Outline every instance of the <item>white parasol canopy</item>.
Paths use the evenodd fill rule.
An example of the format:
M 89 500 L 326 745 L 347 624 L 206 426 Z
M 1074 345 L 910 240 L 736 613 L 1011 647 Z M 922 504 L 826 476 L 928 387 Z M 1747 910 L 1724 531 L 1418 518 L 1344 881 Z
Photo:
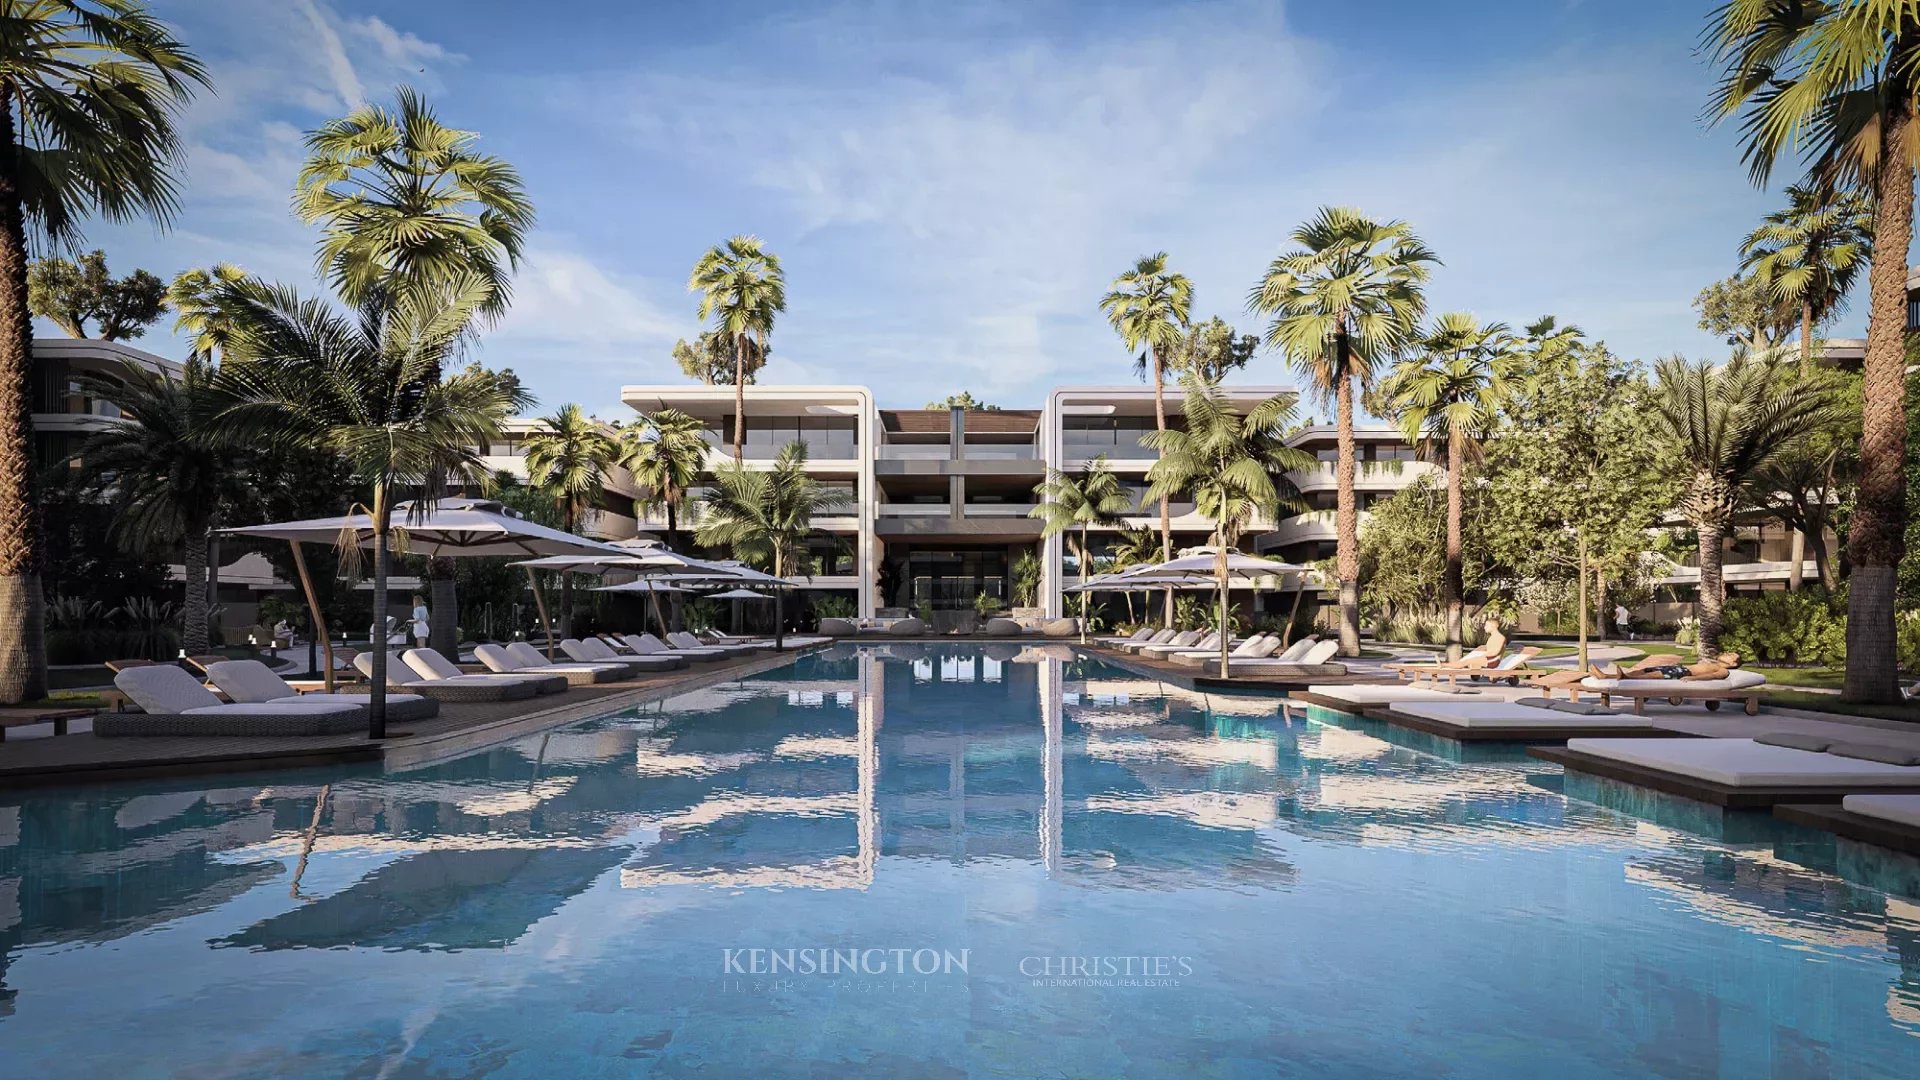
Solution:
M 709 594 L 706 599 L 747 600 L 756 600 L 765 601 L 773 599 L 770 595 L 741 587 L 722 592 Z
M 604 556 L 625 554 L 613 546 L 527 520 L 497 501 L 471 498 L 446 498 L 424 507 L 410 500 L 395 504 L 391 520 L 395 551 L 435 558 L 489 556 Z M 358 512 L 332 517 L 220 529 L 222 533 L 302 543 L 338 544 L 343 536 L 352 535 L 360 547 L 373 545 L 373 524 L 369 513 Z

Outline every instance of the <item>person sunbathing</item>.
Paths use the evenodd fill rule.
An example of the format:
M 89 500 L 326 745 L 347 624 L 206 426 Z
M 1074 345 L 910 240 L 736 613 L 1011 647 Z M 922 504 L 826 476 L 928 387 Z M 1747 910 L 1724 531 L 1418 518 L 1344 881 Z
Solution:
M 1681 662 L 1682 658 L 1674 655 L 1659 655 L 1643 658 L 1635 667 L 1623 671 L 1617 663 L 1594 667 L 1591 674 L 1603 679 L 1713 681 L 1726 678 L 1741 663 L 1739 653 L 1723 652 L 1714 657 L 1689 665 Z

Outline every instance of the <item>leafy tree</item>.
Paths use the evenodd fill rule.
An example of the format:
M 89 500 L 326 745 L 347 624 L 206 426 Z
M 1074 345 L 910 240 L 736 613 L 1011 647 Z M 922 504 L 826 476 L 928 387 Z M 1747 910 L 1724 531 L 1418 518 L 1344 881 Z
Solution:
M 1362 607 L 1386 620 L 1407 612 L 1428 613 L 1443 610 L 1448 562 L 1446 527 L 1446 494 L 1425 474 L 1408 486 L 1373 505 L 1361 533 Z M 1471 596 L 1483 590 L 1494 571 L 1484 534 L 1488 510 L 1483 485 L 1477 483 L 1466 489 L 1467 505 L 1463 514 L 1461 557 L 1463 592 Z
M 366 104 L 306 135 L 308 156 L 297 181 L 295 211 L 304 223 L 323 226 L 318 265 L 345 301 L 356 304 L 378 289 L 423 288 L 454 296 L 475 275 L 491 287 L 480 316 L 492 320 L 504 313 L 510 300 L 510 272 L 518 266 L 535 215 L 517 170 L 504 160 L 475 151 L 478 134 L 445 126 L 417 91 L 403 86 L 396 91 L 397 108 Z
M 1499 405 L 1516 373 L 1520 352 L 1505 323 L 1480 324 L 1469 312 L 1446 313 L 1412 342 L 1413 351 L 1391 370 L 1383 389 L 1409 440 L 1418 440 L 1429 457 L 1442 456 L 1446 471 L 1446 558 L 1442 577 L 1448 659 L 1458 659 L 1464 637 L 1463 518 L 1465 469 L 1497 422 Z
M 422 506 L 443 495 L 450 483 L 479 488 L 488 480 L 475 447 L 500 439 L 503 421 L 530 401 L 490 375 L 444 375 L 446 365 L 492 300 L 492 284 L 484 274 L 469 274 L 450 282 L 447 290 L 369 290 L 347 315 L 318 300 L 303 300 L 290 289 L 247 280 L 224 287 L 221 303 L 234 317 L 230 357 L 244 362 L 222 364 L 218 381 L 237 401 L 218 416 L 215 430 L 236 442 L 322 450 L 341 457 L 368 493 L 374 564 L 373 625 L 385 626 L 388 606 L 387 586 L 395 501 L 402 489 L 414 489 Z M 384 738 L 386 649 L 374 649 L 369 736 Z
M 1160 561 L 1162 550 L 1158 534 L 1153 530 L 1122 524 L 1119 528 L 1117 537 L 1109 548 L 1110 571 L 1119 571 Z M 1129 591 L 1122 594 L 1127 607 L 1129 622 L 1134 618 L 1133 603 L 1133 593 Z
M 165 226 L 176 208 L 174 168 L 181 154 L 175 120 L 196 86 L 208 85 L 201 63 L 135 0 L 46 0 L 8 6 L 7 32 L 0 35 L 0 150 L 0 383 L 0 705 L 43 697 L 46 690 L 42 556 L 31 430 L 32 321 L 27 287 L 29 235 L 48 248 L 70 249 L 79 239 L 81 219 L 92 214 L 117 222 L 144 215 Z
M 77 263 L 56 256 L 37 260 L 27 272 L 28 306 L 33 313 L 52 322 L 71 338 L 88 338 L 87 322 L 95 323 L 100 341 L 137 339 L 164 313 L 166 290 L 162 280 L 142 268 L 116 280 L 107 269 L 104 252 L 98 249 L 80 256 Z
M 607 470 L 620 458 L 620 446 L 597 419 L 588 416 L 577 404 L 565 404 L 554 414 L 542 419 L 543 428 L 527 436 L 525 459 L 531 485 L 549 492 L 560 508 L 564 527 L 568 532 L 578 532 L 580 514 L 596 505 L 604 489 Z M 572 636 L 574 608 L 572 574 L 562 573 L 562 635 Z
M 167 291 L 167 300 L 176 313 L 174 329 L 188 338 L 190 355 L 214 362 L 225 353 L 231 332 L 231 322 L 219 305 L 223 287 L 245 280 L 249 276 L 240 267 L 227 263 L 216 263 L 210 267 L 190 269 L 177 275 Z
M 1356 388 L 1370 388 L 1376 369 L 1404 346 L 1426 308 L 1422 288 L 1437 257 L 1402 221 L 1377 222 L 1350 208 L 1325 207 L 1291 234 L 1296 248 L 1277 256 L 1248 298 L 1249 311 L 1271 316 L 1264 343 L 1285 352 L 1316 395 L 1334 405 L 1337 425 L 1336 564 L 1340 610 L 1340 652 L 1353 657 L 1359 653 L 1359 612 L 1358 507 L 1355 495 L 1356 458 L 1353 431 L 1353 408 Z
M 701 545 L 728 548 L 737 559 L 765 564 L 776 577 L 784 577 L 805 562 L 814 517 L 844 512 L 853 499 L 846 490 L 825 486 L 808 472 L 806 444 L 794 441 L 781 450 L 769 469 L 749 469 L 739 460 L 721 465 L 703 504 L 697 539 Z M 784 590 L 775 589 L 776 648 L 784 643 Z
M 1700 580 L 1698 604 L 1698 650 L 1703 657 L 1718 653 L 1723 617 L 1724 591 L 1722 569 L 1724 537 L 1746 486 L 1800 434 L 1831 419 L 1829 398 L 1817 387 L 1783 385 L 1776 364 L 1738 355 L 1721 366 L 1669 358 L 1659 363 L 1651 411 L 1687 483 L 1681 507 L 1698 534 Z
M 1720 337 L 1729 344 L 1756 353 L 1768 352 L 1785 340 L 1796 317 L 1796 307 L 1792 300 L 1775 297 L 1767 283 L 1756 275 L 1735 275 L 1715 282 L 1699 291 L 1692 303 L 1699 313 L 1698 328 Z
M 1260 344 L 1259 335 L 1240 335 L 1220 317 L 1216 316 L 1190 327 L 1173 350 L 1168 362 L 1174 372 L 1194 372 L 1211 382 L 1217 382 L 1232 372 L 1244 368 L 1252 359 Z
M 130 552 L 178 546 L 184 551 L 185 583 L 183 646 L 192 654 L 206 653 L 209 645 L 208 561 L 211 541 L 222 507 L 233 502 L 242 483 L 231 452 L 206 436 L 208 425 L 224 405 L 209 364 L 191 360 L 178 378 L 131 363 L 118 364 L 108 375 L 82 375 L 80 382 L 91 395 L 113 402 L 128 422 L 110 425 L 90 435 L 74 459 L 85 462 L 92 495 L 113 498 L 119 509 L 112 537 Z
M 1285 429 L 1293 423 L 1294 396 L 1280 394 L 1263 400 L 1242 415 L 1224 390 L 1191 371 L 1182 377 L 1184 428 L 1149 435 L 1160 457 L 1148 471 L 1149 494 L 1164 499 L 1180 494 L 1191 496 L 1197 511 L 1214 522 L 1220 643 L 1220 677 L 1228 677 L 1228 551 L 1257 516 L 1276 518 L 1281 504 L 1299 506 L 1298 494 L 1285 477 L 1288 471 L 1313 467 L 1314 457 L 1285 444 Z
M 1092 459 L 1076 474 L 1049 467 L 1047 478 L 1033 489 L 1039 501 L 1027 516 L 1041 520 L 1043 538 L 1062 534 L 1075 554 L 1081 585 L 1086 583 L 1091 561 L 1089 531 L 1093 526 L 1112 527 L 1119 524 L 1123 515 L 1133 508 L 1131 500 L 1103 454 Z M 1084 641 L 1088 612 L 1088 594 L 1083 590 L 1080 595 L 1082 637 Z
M 1098 304 L 1129 351 L 1140 350 L 1135 362 L 1135 372 L 1145 379 L 1150 377 L 1154 389 L 1156 432 L 1164 433 L 1167 429 L 1163 387 L 1170 357 L 1180 344 L 1190 320 L 1192 282 L 1184 275 L 1168 271 L 1168 254 L 1161 252 L 1140 257 L 1133 268 L 1117 277 Z M 1170 509 L 1166 498 L 1160 498 L 1159 513 L 1163 560 L 1172 558 Z M 1166 614 L 1172 616 L 1173 590 L 1166 592 Z
M 1017 557 L 1011 567 L 1012 589 L 1015 605 L 1022 607 L 1031 607 L 1035 604 L 1043 574 L 1043 565 L 1039 556 L 1029 547 Z
M 1872 253 L 1872 210 L 1869 198 L 1856 190 L 1836 190 L 1824 184 L 1795 184 L 1786 189 L 1788 206 L 1768 214 L 1742 244 L 1742 267 L 1767 286 L 1771 300 L 1795 305 L 1800 310 L 1801 366 L 1810 368 L 1813 362 L 1813 337 L 1816 328 L 1838 312 L 1860 271 L 1867 267 Z
M 678 549 L 678 514 L 689 492 L 704 471 L 709 448 L 704 438 L 705 426 L 701 421 L 677 409 L 666 408 L 643 417 L 640 423 L 622 432 L 617 462 L 631 473 L 635 482 L 647 491 L 642 504 L 648 509 L 664 509 L 667 516 L 666 542 L 670 549 Z
M 959 394 L 950 395 L 943 401 L 935 401 L 927 403 L 924 408 L 928 410 L 958 408 L 975 411 L 1000 411 L 1000 406 L 989 404 L 974 398 L 970 391 L 965 391 Z
M 1851 702 L 1899 701 L 1894 601 L 1906 530 L 1905 289 L 1914 215 L 1914 169 L 1920 148 L 1914 129 L 1916 105 L 1920 105 L 1920 7 L 1905 0 L 1858 0 L 1848 3 L 1781 3 L 1776 0 L 1729 0 L 1714 10 L 1706 36 L 1709 52 L 1725 71 L 1708 107 L 1720 119 L 1740 113 L 1743 156 L 1755 185 L 1765 185 L 1778 159 L 1790 154 L 1809 164 L 1812 181 L 1838 189 L 1857 188 L 1870 193 L 1873 209 L 1867 342 L 1864 368 L 1860 478 L 1847 541 L 1850 565 L 1847 667 L 1843 693 Z
M 1576 589 L 1579 639 L 1583 666 L 1591 614 L 1587 593 L 1589 579 L 1634 574 L 1654 548 L 1655 527 L 1676 501 L 1676 486 L 1650 414 L 1650 392 L 1643 378 L 1600 345 L 1583 345 L 1563 353 L 1562 361 L 1535 369 L 1502 400 L 1503 421 L 1485 447 L 1486 557 L 1509 576 L 1515 592 L 1565 584 Z M 1595 599 L 1604 604 L 1604 586 Z
M 733 385 L 736 379 L 736 357 L 733 343 L 722 333 L 715 331 L 702 332 L 691 345 L 683 339 L 676 341 L 672 351 L 673 358 L 684 374 L 707 385 Z M 770 356 L 771 348 L 768 344 L 749 339 L 746 344 L 745 383 L 752 385 Z
M 1793 373 L 1787 382 L 1809 385 L 1833 403 L 1829 422 L 1805 429 L 1774 458 L 1760 468 L 1748 486 L 1748 497 L 1794 534 L 1788 590 L 1799 591 L 1806 549 L 1811 549 L 1820 583 L 1830 591 L 1838 586 L 1837 562 L 1826 541 L 1827 530 L 1841 528 L 1845 507 L 1851 503 L 1858 468 L 1860 379 L 1856 373 L 1815 367 Z
M 750 362 L 764 363 L 769 339 L 777 315 L 785 310 L 785 277 L 780 261 L 757 237 L 740 234 L 709 250 L 697 261 L 689 280 L 689 291 L 700 293 L 699 318 L 713 321 L 713 333 L 732 344 L 734 359 L 735 417 L 733 455 L 736 462 L 742 461 L 745 426 L 745 385 L 748 380 Z

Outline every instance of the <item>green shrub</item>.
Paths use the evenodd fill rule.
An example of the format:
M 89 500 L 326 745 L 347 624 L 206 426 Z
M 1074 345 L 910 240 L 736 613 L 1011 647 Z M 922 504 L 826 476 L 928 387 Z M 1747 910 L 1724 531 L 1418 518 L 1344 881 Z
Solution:
M 856 609 L 854 601 L 850 598 L 835 594 L 819 595 L 813 602 L 813 608 L 817 618 L 831 618 L 850 619 L 854 617 Z
M 1738 653 L 1748 660 L 1833 666 L 1845 661 L 1845 614 L 1823 590 L 1805 590 L 1798 592 L 1766 592 L 1755 595 L 1730 597 L 1726 605 L 1720 648 Z
M 1898 659 L 1901 666 L 1910 672 L 1920 671 L 1920 609 L 1898 613 L 1896 617 L 1896 646 Z

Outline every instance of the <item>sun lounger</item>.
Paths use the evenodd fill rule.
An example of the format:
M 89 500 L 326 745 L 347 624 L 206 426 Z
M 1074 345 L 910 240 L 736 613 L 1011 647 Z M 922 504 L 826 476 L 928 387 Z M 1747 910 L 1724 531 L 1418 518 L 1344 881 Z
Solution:
M 1870 741 L 1872 732 L 1864 730 L 1858 743 L 1788 735 L 1730 739 L 1571 739 L 1565 748 L 1534 748 L 1528 753 L 1578 771 L 1730 807 L 1759 807 L 1781 802 L 1838 802 L 1851 793 L 1920 792 L 1920 753 Z
M 1330 639 L 1316 642 L 1295 659 L 1265 658 L 1248 658 L 1228 661 L 1229 674 L 1247 674 L 1283 677 L 1291 674 L 1308 675 L 1329 675 L 1325 668 L 1332 666 L 1331 662 L 1339 647 L 1338 640 Z
M 350 694 L 322 692 L 302 695 L 258 660 L 224 660 L 210 663 L 206 669 L 209 680 L 233 702 L 274 704 L 301 701 L 370 707 L 371 695 L 366 693 Z M 427 719 L 438 715 L 438 702 L 415 693 L 397 692 L 385 694 L 385 712 L 389 720 L 403 722 Z
M 388 653 L 386 676 L 388 687 L 404 687 L 406 692 L 414 693 L 443 702 L 484 702 L 525 699 L 543 691 L 545 685 L 555 683 L 553 690 L 565 690 L 565 680 L 549 680 L 543 677 L 525 677 L 460 673 L 453 667 L 454 675 L 427 677 L 416 671 L 398 650 Z M 372 678 L 372 654 L 368 652 L 356 656 L 353 662 L 356 669 L 368 679 Z
M 1509 700 L 1487 697 L 1470 699 L 1405 701 L 1368 709 L 1366 714 L 1398 725 L 1460 741 L 1561 742 L 1577 737 L 1654 734 L 1652 719 L 1576 703 L 1549 702 L 1543 698 Z
M 1213 651 L 1217 655 L 1219 640 L 1218 632 L 1207 632 L 1186 645 L 1171 643 L 1137 646 L 1134 651 L 1141 656 L 1151 658 L 1163 658 L 1176 653 L 1190 651 Z
M 1603 705 L 1610 705 L 1614 696 L 1631 698 L 1634 712 L 1644 712 L 1645 703 L 1650 700 L 1664 700 L 1675 706 L 1691 701 L 1699 701 L 1710 711 L 1717 710 L 1724 701 L 1743 701 L 1747 715 L 1757 715 L 1759 707 L 1758 689 L 1767 683 L 1765 676 L 1755 672 L 1735 669 L 1722 679 L 1708 680 L 1682 679 L 1607 679 L 1589 676 L 1580 683 L 1580 688 L 1599 694 Z
M 608 645 L 596 638 L 582 639 L 567 638 L 560 642 L 560 647 L 573 661 L 588 663 L 617 663 L 626 668 L 629 678 L 643 673 L 676 670 L 686 666 L 683 658 L 665 655 L 653 656 L 618 656 Z
M 1129 635 L 1112 635 L 1096 637 L 1092 639 L 1094 643 L 1113 647 L 1125 643 L 1143 643 L 1154 635 L 1156 631 L 1151 626 L 1142 626 Z
M 401 665 L 423 680 L 437 684 L 458 685 L 477 685 L 477 680 L 488 680 L 496 684 L 531 686 L 537 695 L 564 692 L 569 684 L 565 678 L 559 676 L 525 673 L 517 674 L 489 673 L 466 673 L 432 648 L 417 648 L 400 653 Z
M 352 704 L 295 702 L 273 703 L 225 703 L 184 670 L 174 665 L 153 665 L 124 670 L 115 676 L 115 686 L 143 710 L 142 714 L 121 713 L 101 714 L 95 718 L 94 734 L 105 737 L 201 735 L 216 736 L 308 736 L 365 730 L 367 710 Z
M 1143 637 L 1134 637 L 1112 643 L 1112 647 L 1119 651 L 1128 652 L 1145 645 L 1171 642 L 1182 632 L 1169 628 L 1164 628 L 1151 632 Z
M 684 646 L 664 641 L 650 632 L 637 635 L 640 641 L 646 643 L 653 651 L 645 655 L 661 653 L 679 656 L 695 663 L 712 662 L 729 658 L 733 653 L 725 648 L 714 646 Z
M 1824 830 L 1846 839 L 1920 857 L 1920 794 L 1851 794 L 1844 797 L 1839 805 L 1785 803 L 1774 806 L 1774 816 L 1799 825 Z
M 487 644 L 476 646 L 475 657 L 491 671 L 503 674 L 538 674 L 564 677 L 570 685 L 591 685 L 596 683 L 618 681 L 626 676 L 629 670 L 624 664 L 565 662 L 551 663 L 527 642 L 513 642 L 506 644 Z
M 1192 648 L 1201 638 L 1203 632 L 1195 630 L 1174 632 L 1172 636 L 1163 640 L 1140 643 L 1129 642 L 1118 647 L 1123 651 L 1139 655 L 1146 649 L 1163 646 L 1175 648 Z
M 1229 660 L 1265 659 L 1273 656 L 1280 647 L 1280 638 L 1270 635 L 1257 635 L 1241 643 L 1229 652 Z M 1218 665 L 1219 654 L 1217 648 L 1212 650 L 1188 650 L 1172 654 L 1168 657 L 1172 662 L 1185 666 L 1204 666 L 1210 662 Z M 1297 655 L 1312 645 L 1309 640 L 1305 646 L 1288 647 Z
M 668 633 L 665 639 L 666 643 L 674 649 L 682 650 L 703 649 L 720 649 L 732 656 L 751 656 L 767 651 L 765 646 L 750 644 L 719 644 L 708 642 L 703 642 L 690 633 L 684 631 Z

